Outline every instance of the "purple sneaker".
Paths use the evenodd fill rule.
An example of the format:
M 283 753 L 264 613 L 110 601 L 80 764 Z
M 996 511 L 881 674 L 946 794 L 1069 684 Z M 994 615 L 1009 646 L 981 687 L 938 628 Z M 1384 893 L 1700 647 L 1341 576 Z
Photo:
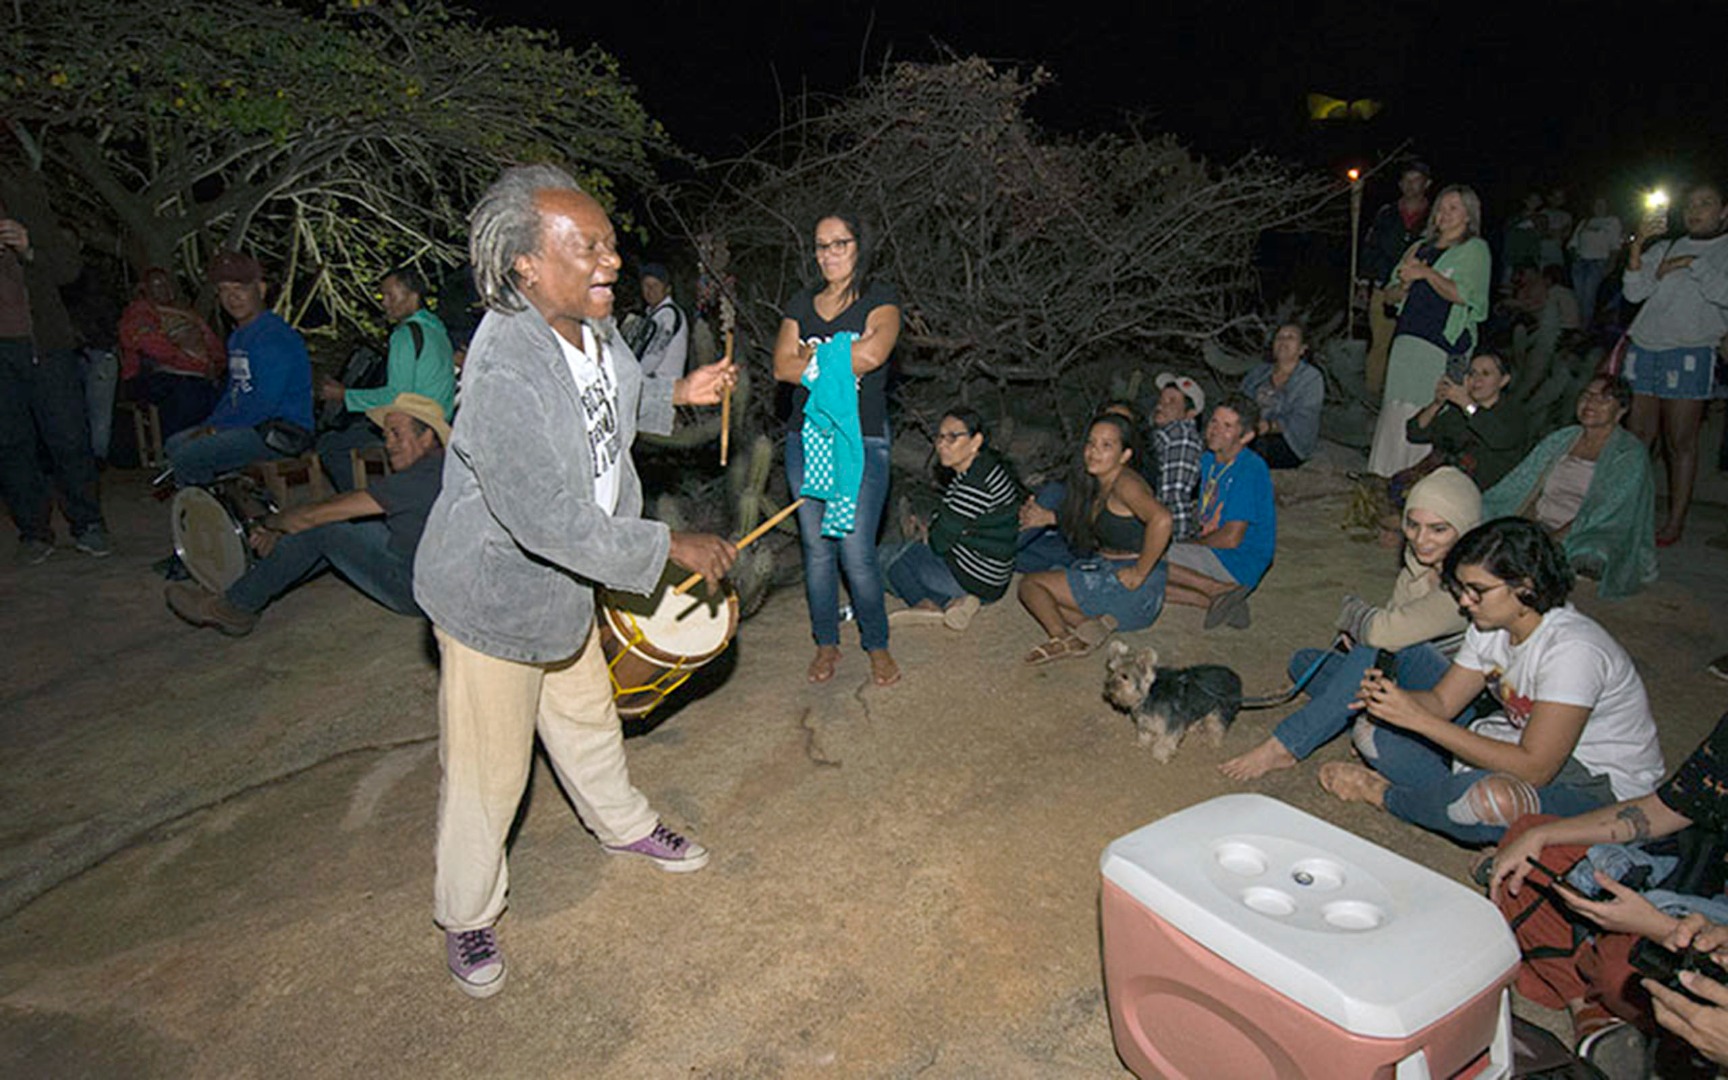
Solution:
M 483 929 L 461 932 L 446 932 L 447 963 L 452 977 L 463 992 L 474 998 L 487 998 L 499 992 L 504 986 L 506 973 L 505 960 L 499 947 L 495 928 L 489 927 Z
M 613 855 L 638 855 L 648 859 L 666 872 L 691 872 L 701 869 L 708 862 L 709 852 L 703 846 L 666 827 L 663 823 L 657 823 L 650 835 L 629 845 L 618 846 L 604 845 L 604 850 Z

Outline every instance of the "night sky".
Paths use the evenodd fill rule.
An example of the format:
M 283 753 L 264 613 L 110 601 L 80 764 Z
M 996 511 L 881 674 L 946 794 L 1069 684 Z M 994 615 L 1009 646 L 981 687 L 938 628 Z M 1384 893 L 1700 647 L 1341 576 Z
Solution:
M 1412 138 L 1415 151 L 1433 164 L 1437 183 L 1468 182 L 1480 189 L 1494 217 L 1530 186 L 1568 186 L 1575 212 L 1598 189 L 1624 198 L 1653 181 L 1728 174 L 1728 3 L 1503 3 L 1494 5 L 1382 2 L 1373 4 L 1153 3 L 1025 0 L 1017 5 L 845 0 L 824 3 L 706 2 L 573 5 L 560 13 L 543 1 L 475 0 L 488 19 L 554 28 L 574 47 L 596 40 L 620 59 L 651 113 L 664 122 L 679 145 L 715 160 L 737 153 L 774 127 L 780 100 L 804 90 L 836 94 L 891 59 L 932 60 L 940 43 L 959 54 L 1048 66 L 1059 81 L 1034 100 L 1034 117 L 1054 131 L 1116 128 L 1131 114 L 1178 135 L 1198 152 L 1224 160 L 1255 147 L 1318 167 L 1339 168 Z M 1303 100 L 1309 91 L 1384 101 L 1384 112 L 1367 124 L 1315 125 L 1306 120 Z

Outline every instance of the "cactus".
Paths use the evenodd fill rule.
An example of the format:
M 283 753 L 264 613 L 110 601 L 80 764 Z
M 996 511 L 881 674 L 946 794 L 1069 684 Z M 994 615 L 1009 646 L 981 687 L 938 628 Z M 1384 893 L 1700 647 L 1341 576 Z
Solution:
M 703 407 L 699 410 L 681 410 L 678 423 L 668 436 L 639 431 L 637 441 L 643 445 L 673 448 L 688 448 L 718 441 L 720 432 L 721 410 L 716 407 Z M 731 410 L 735 435 L 741 419 L 749 414 L 751 394 L 751 380 L 747 368 L 741 365 L 738 374 L 738 380 L 733 392 Z

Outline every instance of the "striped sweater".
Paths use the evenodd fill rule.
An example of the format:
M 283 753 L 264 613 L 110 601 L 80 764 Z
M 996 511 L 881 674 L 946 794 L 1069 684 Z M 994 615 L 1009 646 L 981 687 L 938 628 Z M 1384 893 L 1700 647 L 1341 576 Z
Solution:
M 941 504 L 929 526 L 929 542 L 933 551 L 943 557 L 959 584 L 968 592 L 987 602 L 1001 598 L 1011 580 L 1018 528 L 1018 509 L 1022 490 L 1012 470 L 992 450 L 983 449 L 966 472 L 955 474 L 944 491 Z

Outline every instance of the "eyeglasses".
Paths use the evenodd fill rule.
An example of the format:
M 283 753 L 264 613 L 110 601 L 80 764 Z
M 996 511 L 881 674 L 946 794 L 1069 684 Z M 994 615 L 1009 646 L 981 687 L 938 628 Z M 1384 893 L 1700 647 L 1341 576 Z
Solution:
M 1486 594 L 1502 588 L 1510 588 L 1510 583 L 1500 582 L 1491 585 L 1483 586 L 1457 581 L 1447 581 L 1443 584 L 1447 592 L 1456 600 L 1461 600 L 1467 598 L 1473 603 L 1480 603 Z
M 961 441 L 971 437 L 972 433 L 964 431 L 958 432 L 938 432 L 934 438 L 938 442 L 951 443 Z
M 825 254 L 831 251 L 838 253 L 843 253 L 856 242 L 855 238 L 844 238 L 826 242 L 818 241 L 815 245 L 815 251 L 818 256 Z
M 1580 401 L 1606 402 L 1612 402 L 1617 400 L 1612 393 L 1606 392 L 1585 391 L 1580 394 Z

